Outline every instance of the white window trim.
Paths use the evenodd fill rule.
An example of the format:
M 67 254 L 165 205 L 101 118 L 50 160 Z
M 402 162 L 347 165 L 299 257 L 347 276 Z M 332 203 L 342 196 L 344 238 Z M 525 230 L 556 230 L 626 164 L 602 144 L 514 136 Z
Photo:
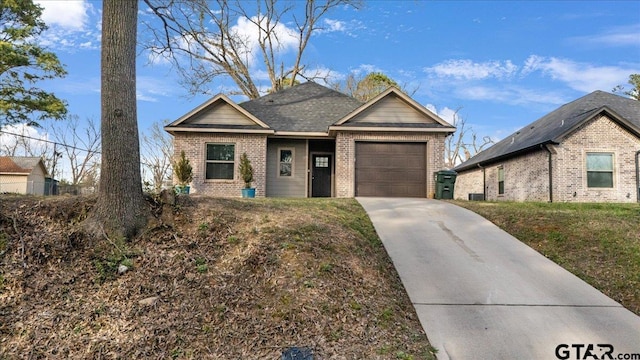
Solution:
M 289 179 L 294 178 L 295 176 L 295 148 L 289 147 L 278 147 L 276 157 L 277 155 L 277 161 L 276 174 L 278 178 Z M 280 161 L 281 159 L 281 151 L 284 151 L 291 151 L 291 175 L 289 176 L 283 175 L 282 176 L 280 171 L 282 162 Z
M 226 182 L 230 183 L 235 181 L 237 173 L 236 169 L 236 165 L 238 161 L 237 156 L 237 143 L 215 142 L 205 143 L 204 152 L 204 157 L 203 155 L 205 165 L 203 170 L 203 178 L 205 182 Z M 233 170 L 233 179 L 208 179 L 206 175 L 207 169 L 207 163 L 234 163 Z M 234 157 L 233 161 L 207 160 L 207 149 L 208 145 L 234 145 Z
M 584 150 L 583 155 L 584 166 L 583 169 L 584 179 L 583 184 L 584 188 L 588 191 L 594 192 L 605 191 L 617 191 L 618 179 L 617 181 L 618 173 L 616 164 L 617 154 L 614 150 L 599 149 L 595 150 L 588 149 L 590 150 Z M 589 187 L 588 183 L 588 179 L 587 158 L 589 153 L 604 154 L 612 154 L 612 187 Z

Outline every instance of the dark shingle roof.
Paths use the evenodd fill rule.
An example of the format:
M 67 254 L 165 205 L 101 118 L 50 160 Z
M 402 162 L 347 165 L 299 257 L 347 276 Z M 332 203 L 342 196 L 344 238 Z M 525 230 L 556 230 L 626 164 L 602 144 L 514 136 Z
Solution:
M 503 139 L 491 147 L 479 153 L 470 159 L 454 168 L 457 171 L 461 171 L 510 157 L 537 147 L 544 144 L 559 143 L 561 138 L 589 119 L 605 111 L 619 120 L 623 126 L 640 135 L 640 101 L 635 100 L 601 91 L 596 91 L 566 104 Z
M 311 82 L 308 82 L 256 99 L 241 103 L 239 105 L 276 131 L 307 132 L 327 132 L 329 126 L 336 122 L 362 105 L 360 101 L 339 92 Z

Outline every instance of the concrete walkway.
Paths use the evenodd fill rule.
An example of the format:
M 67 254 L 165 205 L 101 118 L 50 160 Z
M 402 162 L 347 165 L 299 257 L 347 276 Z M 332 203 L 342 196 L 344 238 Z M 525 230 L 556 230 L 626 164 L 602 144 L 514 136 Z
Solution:
M 640 318 L 606 296 L 478 215 L 467 210 L 445 202 L 423 199 L 358 198 L 370 217 L 403 282 L 431 344 L 438 350 L 438 359 L 588 359 L 615 358 L 620 354 L 640 354 Z

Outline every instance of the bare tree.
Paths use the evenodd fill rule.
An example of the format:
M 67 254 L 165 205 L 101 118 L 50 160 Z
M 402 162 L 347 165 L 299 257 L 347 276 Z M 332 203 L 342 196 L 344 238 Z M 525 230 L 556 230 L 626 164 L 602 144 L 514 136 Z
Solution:
M 69 168 L 71 172 L 71 185 L 77 185 L 84 182 L 87 174 L 95 163 L 99 162 L 100 148 L 100 131 L 95 119 L 91 118 L 87 119 L 85 127 L 79 125 L 78 116 L 72 116 L 64 123 L 64 127 L 52 126 L 51 131 L 56 142 L 66 145 L 55 151 L 66 155 L 69 162 Z
M 85 222 L 85 229 L 91 234 L 97 237 L 108 236 L 131 238 L 146 224 L 147 215 L 142 192 L 136 98 L 136 43 L 138 0 L 105 0 L 103 4 L 102 21 L 101 78 L 101 140 L 102 156 L 98 200 L 91 213 Z
M 449 136 L 445 140 L 445 167 L 450 169 L 469 159 L 474 155 L 483 150 L 495 142 L 488 136 L 483 136 L 480 140 L 477 134 L 471 127 L 467 125 L 465 118 L 459 116 L 460 107 L 453 114 L 452 125 L 456 126 L 456 132 Z
M 170 135 L 162 129 L 159 123 L 153 123 L 148 134 L 143 134 L 141 143 L 142 149 L 141 156 L 142 166 L 150 171 L 153 189 L 157 192 L 161 191 L 164 181 L 171 179 L 172 175 L 172 170 L 171 161 L 173 154 L 173 143 Z
M 296 82 L 296 76 L 301 76 L 306 67 L 301 60 L 312 34 L 322 29 L 320 19 L 333 8 L 347 4 L 357 7 L 360 0 L 306 0 L 304 11 L 297 9 L 302 2 L 279 2 L 275 0 L 256 0 L 254 8 L 248 1 L 238 0 L 144 0 L 163 25 L 159 27 L 152 22 L 147 23 L 148 31 L 152 36 L 146 47 L 157 57 L 171 61 L 179 71 L 185 85 L 192 94 L 207 92 L 208 87 L 218 77 L 230 78 L 239 89 L 239 93 L 253 99 L 262 95 L 255 77 L 255 64 L 263 62 L 269 79 L 271 93 Z M 285 47 L 293 42 L 297 43 L 293 61 L 288 62 L 284 54 Z M 248 22 L 255 31 L 251 33 L 243 33 L 233 21 Z M 288 22 L 294 24 L 293 29 L 285 27 Z M 255 15 L 248 12 L 251 7 Z
M 55 177 L 57 174 L 56 166 L 61 155 L 57 150 L 56 145 L 47 139 L 47 134 L 38 132 L 33 133 L 34 127 L 22 124 L 10 125 L 4 128 L 0 134 L 0 155 L 5 156 L 21 156 L 38 157 L 43 159 L 44 164 L 50 175 Z

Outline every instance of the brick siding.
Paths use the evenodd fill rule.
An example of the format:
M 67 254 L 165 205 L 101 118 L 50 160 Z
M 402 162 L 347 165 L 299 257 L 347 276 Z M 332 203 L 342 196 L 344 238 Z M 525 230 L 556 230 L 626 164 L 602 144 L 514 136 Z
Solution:
M 439 133 L 426 134 L 406 133 L 358 132 L 341 131 L 337 134 L 336 141 L 336 197 L 355 197 L 355 141 L 362 141 L 412 142 L 426 142 L 427 146 L 427 197 L 433 198 L 435 191 L 435 181 L 433 173 L 444 168 L 444 145 L 445 133 Z
M 193 168 L 193 180 L 191 184 L 191 193 L 222 197 L 240 197 L 244 183 L 238 171 L 239 160 L 241 155 L 246 152 L 254 170 L 254 181 L 252 185 L 256 190 L 256 197 L 264 197 L 266 188 L 266 135 L 236 134 L 186 133 L 176 133 L 174 137 L 174 147 L 176 158 L 184 149 L 186 157 L 190 162 Z M 235 167 L 233 180 L 205 180 L 205 174 L 206 144 L 211 143 L 235 144 Z
M 553 202 L 637 202 L 635 153 L 640 149 L 640 139 L 626 130 L 606 116 L 599 116 L 584 124 L 563 139 L 559 145 L 549 147 L 552 153 Z M 537 201 L 549 201 L 549 190 L 548 151 L 540 149 L 521 156 L 487 166 L 485 170 L 487 200 Z M 608 152 L 614 154 L 614 188 L 587 188 L 586 171 L 586 152 Z M 455 199 L 466 199 L 469 192 L 481 192 L 483 179 L 482 170 L 474 169 L 459 173 L 454 192 Z M 504 169 L 505 176 L 504 195 L 498 195 L 498 169 L 501 165 Z
M 554 191 L 557 195 L 553 201 L 574 202 L 637 202 L 637 196 L 635 166 L 635 154 L 640 148 L 640 139 L 627 131 L 615 122 L 605 116 L 599 116 L 581 126 L 561 141 L 561 145 L 557 147 L 557 154 L 556 158 L 558 171 L 557 176 L 554 176 Z M 586 152 L 609 152 L 614 154 L 614 187 L 608 189 L 587 187 L 586 172 Z

